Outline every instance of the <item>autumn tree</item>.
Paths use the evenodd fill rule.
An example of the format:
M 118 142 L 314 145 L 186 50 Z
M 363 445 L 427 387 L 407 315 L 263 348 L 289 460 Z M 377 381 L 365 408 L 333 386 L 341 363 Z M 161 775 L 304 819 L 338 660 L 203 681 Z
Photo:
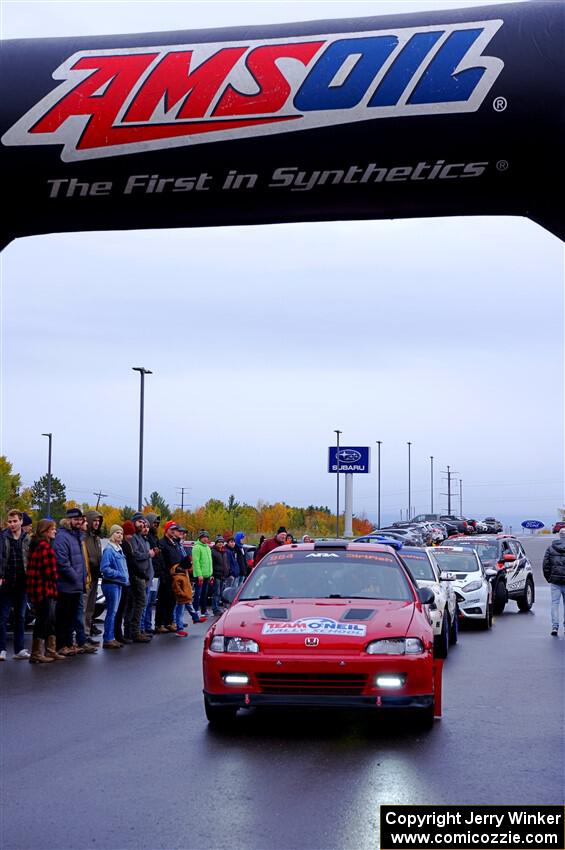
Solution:
M 21 475 L 12 472 L 12 465 L 5 456 L 0 456 L 0 517 L 4 517 L 10 509 L 26 510 L 30 512 L 32 503 L 30 487 L 26 489 L 20 494 L 21 480 Z

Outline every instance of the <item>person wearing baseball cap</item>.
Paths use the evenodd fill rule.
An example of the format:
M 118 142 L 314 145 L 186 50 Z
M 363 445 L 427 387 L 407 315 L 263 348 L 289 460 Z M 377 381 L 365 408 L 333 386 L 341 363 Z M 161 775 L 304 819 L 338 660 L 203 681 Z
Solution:
M 184 570 L 190 566 L 190 558 L 180 549 L 177 532 L 178 526 L 175 520 L 170 520 L 165 523 L 163 537 L 160 541 L 160 549 L 163 566 L 159 578 L 159 585 L 155 616 L 155 630 L 157 634 L 184 631 L 183 627 L 178 625 L 178 618 L 182 616 L 176 609 L 177 601 L 173 588 L 173 576 L 177 567 Z

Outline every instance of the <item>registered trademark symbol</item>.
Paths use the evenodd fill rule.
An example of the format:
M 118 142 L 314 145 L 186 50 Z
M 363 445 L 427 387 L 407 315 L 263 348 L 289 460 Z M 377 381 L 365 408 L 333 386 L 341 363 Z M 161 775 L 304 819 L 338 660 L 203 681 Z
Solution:
M 507 99 L 499 95 L 493 102 L 493 107 L 495 111 L 500 112 L 505 111 L 508 105 Z
M 496 169 L 500 171 L 504 171 L 508 170 L 509 166 L 509 164 L 507 160 L 499 160 L 496 164 Z

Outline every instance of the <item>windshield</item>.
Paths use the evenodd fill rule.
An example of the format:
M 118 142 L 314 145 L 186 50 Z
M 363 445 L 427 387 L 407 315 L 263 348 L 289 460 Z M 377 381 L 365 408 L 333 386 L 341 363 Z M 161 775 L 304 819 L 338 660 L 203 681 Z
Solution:
M 248 578 L 238 601 L 266 598 L 357 598 L 413 601 L 413 596 L 409 582 L 399 564 L 391 555 L 385 553 L 330 551 L 325 551 L 273 553 L 265 557 Z
M 496 543 L 488 542 L 480 543 L 482 542 L 462 542 L 460 545 L 468 549 L 475 549 L 481 560 L 482 561 L 493 561 L 497 559 L 498 555 L 498 547 Z
M 473 552 L 462 552 L 442 551 L 440 546 L 432 553 L 440 567 L 441 571 L 465 572 L 465 573 L 477 571 L 480 569 L 478 560 Z
M 417 580 L 436 581 L 436 577 L 432 567 L 427 556 L 421 553 L 412 553 L 404 551 L 400 553 L 403 561 L 405 561 L 413 577 Z

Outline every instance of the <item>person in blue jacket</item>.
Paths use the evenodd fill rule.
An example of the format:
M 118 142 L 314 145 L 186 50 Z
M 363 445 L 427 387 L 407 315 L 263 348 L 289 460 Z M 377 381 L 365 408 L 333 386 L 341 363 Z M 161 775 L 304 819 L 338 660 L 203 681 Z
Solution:
M 109 542 L 103 553 L 101 562 L 102 588 L 106 601 L 106 614 L 104 628 L 103 647 L 107 649 L 121 648 L 123 644 L 114 639 L 114 624 L 122 590 L 129 582 L 126 558 L 121 546 L 123 539 L 123 527 L 114 524 L 110 529 Z

